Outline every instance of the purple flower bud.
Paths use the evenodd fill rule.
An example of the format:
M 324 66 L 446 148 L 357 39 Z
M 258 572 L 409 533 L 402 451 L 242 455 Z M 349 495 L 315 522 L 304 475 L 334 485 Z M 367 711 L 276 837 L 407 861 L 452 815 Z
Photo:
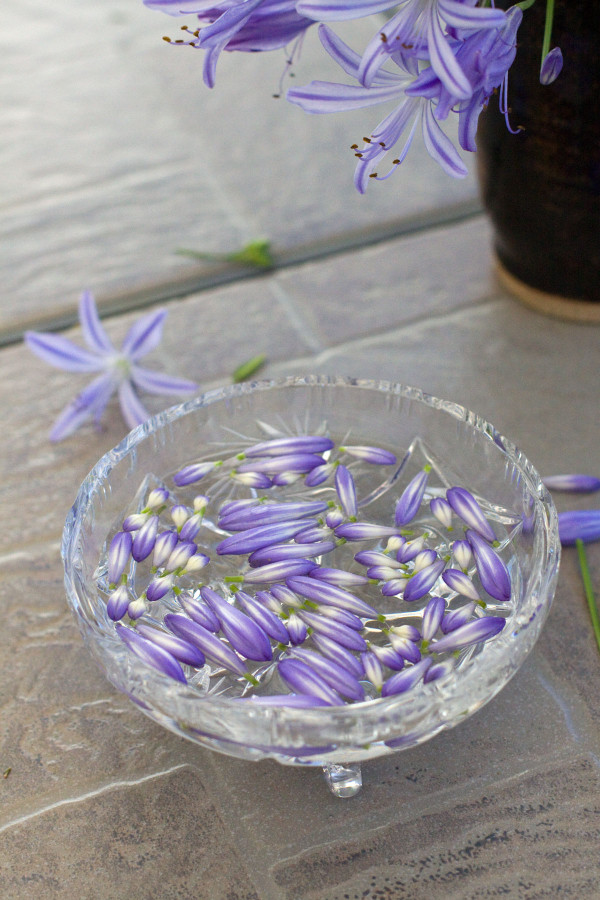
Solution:
M 444 569 L 446 563 L 442 560 L 438 559 L 438 561 L 423 569 L 415 575 L 411 577 L 404 591 L 403 598 L 406 602 L 412 602 L 417 600 L 424 596 L 433 588 Z
M 401 580 L 403 577 L 403 573 L 390 566 L 384 565 L 379 565 L 375 566 L 372 566 L 367 569 L 367 575 L 368 579 L 373 579 L 381 581 L 388 581 L 400 578 Z
M 304 622 L 315 631 L 319 634 L 327 637 L 350 650 L 356 650 L 361 651 L 367 648 L 366 642 L 358 632 L 352 628 L 338 622 L 323 615 L 302 610 L 300 614 Z
M 340 465 L 336 468 L 335 479 L 335 488 L 345 515 L 350 518 L 357 516 L 357 505 L 356 488 L 353 476 L 348 468 L 344 465 Z
M 272 485 L 283 486 L 287 486 L 295 483 L 303 478 L 301 473 L 285 472 L 274 474 L 271 480 L 272 480 Z
M 444 615 L 440 624 L 440 629 L 444 634 L 448 634 L 465 624 L 471 619 L 476 608 L 475 602 L 470 602 L 457 609 L 449 611 Z
M 206 566 L 210 562 L 210 558 L 206 554 L 200 553 L 196 553 L 190 557 L 183 570 L 184 573 L 189 574 L 196 573 Z
M 273 584 L 270 590 L 271 594 L 281 603 L 294 609 L 302 607 L 304 603 L 288 586 L 285 585 Z
M 428 480 L 428 471 L 421 471 L 412 479 L 403 492 L 396 504 L 395 513 L 395 525 L 400 526 L 405 525 L 412 521 L 416 515 L 420 507 Z
M 384 566 L 399 569 L 401 564 L 387 554 L 380 551 L 370 550 L 366 550 L 364 551 L 359 551 L 354 557 L 356 561 L 362 565 L 369 566 Z
M 443 580 L 449 588 L 457 593 L 476 601 L 480 600 L 479 594 L 469 577 L 460 570 L 449 568 L 442 575 Z
M 188 561 L 197 552 L 197 545 L 190 541 L 188 542 L 182 542 L 178 543 L 165 564 L 165 568 L 170 572 L 185 568 Z
M 590 493 L 600 490 L 600 479 L 592 476 L 581 474 L 569 474 L 563 475 L 550 476 L 543 479 L 545 486 L 550 490 L 563 491 L 579 493 Z
M 443 598 L 434 596 L 428 602 L 423 613 L 421 632 L 423 640 L 431 641 L 440 627 L 445 611 L 445 601 Z
M 246 614 L 252 618 L 263 630 L 268 636 L 282 644 L 288 644 L 290 639 L 287 631 L 280 617 L 259 601 L 257 593 L 256 597 L 252 597 L 242 590 L 236 592 L 235 596 L 236 602 L 240 604 Z
M 326 683 L 324 679 L 302 661 L 289 658 L 279 660 L 277 668 L 282 679 L 295 691 L 317 697 L 332 705 L 342 705 L 343 702 L 338 694 Z
M 392 630 L 389 635 L 390 641 L 394 650 L 407 662 L 416 663 L 421 659 L 421 653 L 417 644 L 403 637 L 396 635 Z
M 243 677 L 247 674 L 246 666 L 234 651 L 213 634 L 199 624 L 182 615 L 169 613 L 164 617 L 164 624 L 178 636 L 198 647 L 207 659 Z
M 470 565 L 472 557 L 471 545 L 465 540 L 458 540 L 453 543 L 452 548 L 452 552 L 455 559 L 461 569 L 466 570 Z
M 286 627 L 292 644 L 297 645 L 301 644 L 307 639 L 307 628 L 305 624 L 296 613 L 292 613 L 286 621 Z
M 423 535 L 410 541 L 404 541 L 398 548 L 396 552 L 396 559 L 400 564 L 405 564 L 415 559 L 418 554 L 422 552 L 425 546 L 425 539 Z
M 169 498 L 169 491 L 164 488 L 156 488 L 151 491 L 146 502 L 146 508 L 152 510 L 157 509 L 165 505 Z
M 588 510 L 584 511 L 572 511 L 560 513 L 558 517 L 559 535 L 561 543 L 565 546 L 574 545 L 577 539 L 581 539 L 584 543 L 594 541 L 600 539 L 600 510 Z
M 180 541 L 187 542 L 194 540 L 202 525 L 204 514 L 203 512 L 199 513 L 195 513 L 187 519 L 181 528 L 180 535 Z
M 189 618 L 209 631 L 216 633 L 220 631 L 220 623 L 211 609 L 198 599 L 195 599 L 187 594 L 182 593 L 178 597 L 178 602 Z
M 344 521 L 344 516 L 343 512 L 339 507 L 335 507 L 326 514 L 325 519 L 326 524 L 329 528 L 334 529 Z
M 545 86 L 554 82 L 562 70 L 563 66 L 563 57 L 560 48 L 556 47 L 547 53 L 542 62 L 540 70 L 540 83 Z
M 488 616 L 476 619 L 455 629 L 430 645 L 430 651 L 435 652 L 454 651 L 489 639 L 497 634 L 504 628 L 505 618 Z
M 158 522 L 158 516 L 150 516 L 145 523 L 135 534 L 132 544 L 132 556 L 138 563 L 147 558 L 153 550 L 157 536 Z
M 136 620 L 140 618 L 149 610 L 144 596 L 132 598 L 129 604 L 127 612 L 129 617 L 133 620 Z
M 115 627 L 120 637 L 130 650 L 144 662 L 163 673 L 182 683 L 188 683 L 180 665 L 174 657 L 166 650 L 141 636 L 133 629 L 127 627 L 118 622 Z
M 107 600 L 107 614 L 111 620 L 118 621 L 124 616 L 128 609 L 131 598 L 127 589 L 126 585 L 121 584 L 111 592 Z
M 140 513 L 127 516 L 123 523 L 123 530 L 129 532 L 135 531 L 141 528 L 146 522 L 148 518 L 148 514 L 144 513 Z
M 491 543 L 496 540 L 495 533 L 486 519 L 479 505 L 471 493 L 465 489 L 460 487 L 451 487 L 446 493 L 447 499 L 454 512 L 468 525 Z
M 270 457 L 263 459 L 254 459 L 239 466 L 236 470 L 242 474 L 251 472 L 254 473 L 263 473 L 269 475 L 284 472 L 291 472 L 306 473 L 317 466 L 322 465 L 324 461 L 322 457 L 318 455 L 310 453 L 298 453 L 276 457 Z
M 358 541 L 385 538 L 397 534 L 397 529 L 387 526 L 363 522 L 353 522 L 351 523 L 343 523 L 335 529 L 336 535 L 350 541 Z
M 453 660 L 444 660 L 444 661 L 432 664 L 426 672 L 423 681 L 427 684 L 435 681 L 451 673 L 454 668 Z
M 305 478 L 305 484 L 310 487 L 314 487 L 319 485 L 326 481 L 333 472 L 335 468 L 334 464 L 330 463 L 325 463 L 325 464 L 317 466 L 308 473 Z
M 256 592 L 255 597 L 256 601 L 260 603 L 260 605 L 268 609 L 277 616 L 281 616 L 283 611 L 283 607 L 270 591 L 260 590 Z
M 368 618 L 377 617 L 377 611 L 363 600 L 343 589 L 314 578 L 292 576 L 286 580 L 287 586 L 302 596 L 317 603 L 338 607 Z
M 368 583 L 368 578 L 362 575 L 339 569 L 320 566 L 311 570 L 310 577 L 323 581 L 334 586 L 343 587 L 357 587 Z
M 155 602 L 163 598 L 171 590 L 173 583 L 173 575 L 162 575 L 154 578 L 149 584 L 146 590 L 146 597 L 149 602 Z
M 256 568 L 252 568 L 244 573 L 244 581 L 249 584 L 271 584 L 278 581 L 283 581 L 292 576 L 308 574 L 316 565 L 314 560 L 306 559 L 288 559 L 270 563 L 264 565 Z
M 437 557 L 435 550 L 431 549 L 426 549 L 419 552 L 414 559 L 414 567 L 412 571 L 413 576 L 422 570 L 432 565 L 436 561 Z
M 299 659 L 305 663 L 319 675 L 326 683 L 343 697 L 361 702 L 364 698 L 364 691 L 357 678 L 352 675 L 348 670 L 335 662 L 309 649 L 303 648 L 296 648 L 291 651 L 292 658 Z
M 392 453 L 381 448 L 357 445 L 353 446 L 345 445 L 339 448 L 340 452 L 344 452 L 356 458 L 372 464 L 385 465 L 394 465 L 397 461 L 396 456 Z
M 249 558 L 249 564 L 254 567 L 286 560 L 304 558 L 312 558 L 326 554 L 330 552 L 336 548 L 336 543 L 332 541 L 319 541 L 314 543 L 296 543 L 274 544 L 253 552 Z
M 470 529 L 466 531 L 466 536 L 473 550 L 476 566 L 482 585 L 489 595 L 495 599 L 504 602 L 511 599 L 511 581 L 507 567 L 495 550 L 475 532 Z
M 398 636 L 405 639 L 414 642 L 421 640 L 421 634 L 418 628 L 415 626 L 407 624 L 397 625 L 392 626 L 391 631 Z
M 313 502 L 281 502 L 258 504 L 225 514 L 221 513 L 219 520 L 219 526 L 228 531 L 241 531 L 251 527 L 274 524 L 318 515 L 328 509 L 328 504 L 324 501 L 315 501 Z
M 219 512 L 219 517 L 226 517 L 236 515 L 241 512 L 251 509 L 259 509 L 264 499 L 251 497 L 253 498 L 246 498 L 229 501 L 222 505 Z
M 171 517 L 178 531 L 183 527 L 185 523 L 192 514 L 190 509 L 186 506 L 182 504 L 176 504 L 172 506 L 170 511 Z
M 267 661 L 273 658 L 272 648 L 268 637 L 260 626 L 244 613 L 229 603 L 213 590 L 207 587 L 202 587 L 200 591 L 202 598 L 212 609 L 219 621 L 223 632 L 236 651 L 248 659 L 260 661 Z
M 334 444 L 331 439 L 320 436 L 296 436 L 270 440 L 256 444 L 245 450 L 244 455 L 249 458 L 255 457 L 291 455 L 305 453 L 321 453 L 333 449 Z
M 169 530 L 162 533 L 157 537 L 154 548 L 153 558 L 152 562 L 154 567 L 159 568 L 163 566 L 175 548 L 178 542 L 178 536 L 175 531 Z
M 381 587 L 381 592 L 383 596 L 400 596 L 405 591 L 410 579 L 407 577 L 397 577 L 383 583 Z
M 264 473 L 260 472 L 242 472 L 232 471 L 229 476 L 239 484 L 257 489 L 269 489 L 272 485 L 272 479 Z
M 209 503 L 209 497 L 202 495 L 196 495 L 193 500 L 193 506 L 194 512 L 199 513 L 204 513 Z
M 404 668 L 405 660 L 392 646 L 384 646 L 370 645 L 370 650 L 372 651 L 382 664 L 395 671 L 399 671 Z
M 366 651 L 361 654 L 361 658 L 364 668 L 366 677 L 373 685 L 377 690 L 381 689 L 383 682 L 383 671 L 382 666 L 377 656 L 371 651 Z
M 331 530 L 329 527 L 321 525 L 311 525 L 298 532 L 294 538 L 294 542 L 301 544 L 308 544 L 317 542 L 323 540 L 328 540 L 331 536 Z
M 363 621 L 357 616 L 352 613 L 338 607 L 328 606 L 321 605 L 318 610 L 318 614 L 326 618 L 332 619 L 336 622 L 354 630 L 358 632 L 362 631 L 364 626 Z M 302 615 L 302 609 L 299 614 Z
M 219 555 L 236 554 L 236 555 L 247 554 L 259 549 L 283 542 L 292 538 L 300 531 L 306 527 L 306 521 L 302 519 L 282 523 L 258 526 L 230 536 L 217 545 L 216 550 Z
M 193 464 L 185 467 L 178 471 L 173 477 L 174 483 L 178 486 L 185 486 L 195 482 L 201 479 L 215 468 L 218 463 L 213 461 Z
M 330 638 L 318 633 L 313 633 L 311 639 L 314 644 L 321 653 L 355 675 L 359 679 L 364 676 L 364 668 L 360 660 L 353 653 Z
M 452 528 L 452 508 L 445 498 L 437 497 L 430 500 L 430 510 L 435 517 L 445 528 L 450 529 Z
M 131 534 L 125 531 L 119 531 L 113 538 L 110 544 L 108 555 L 108 562 L 107 573 L 109 584 L 116 584 L 120 578 L 130 560 L 133 540 Z
M 403 693 L 415 686 L 422 679 L 432 663 L 431 658 L 425 657 L 419 662 L 393 675 L 384 682 L 381 692 L 383 697 Z
M 205 662 L 204 654 L 195 646 L 184 640 L 164 631 L 143 623 L 139 623 L 136 627 L 137 632 L 150 641 L 166 650 L 179 661 L 192 666 L 198 667 L 202 667 Z

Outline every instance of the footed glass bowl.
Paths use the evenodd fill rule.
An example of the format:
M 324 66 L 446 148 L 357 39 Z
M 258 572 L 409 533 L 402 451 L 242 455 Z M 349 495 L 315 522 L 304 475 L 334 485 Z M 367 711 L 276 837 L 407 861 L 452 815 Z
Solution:
M 250 760 L 271 758 L 285 764 L 321 766 L 335 795 L 349 797 L 361 787 L 360 762 L 418 744 L 463 721 L 492 698 L 518 670 L 538 637 L 552 601 L 560 557 L 556 510 L 537 472 L 518 449 L 473 412 L 399 384 L 314 376 L 236 385 L 212 391 L 158 415 L 136 429 L 98 462 L 83 483 L 66 523 L 62 546 L 67 594 L 87 646 L 111 683 L 130 697 L 145 714 L 172 731 L 213 750 Z M 255 559 L 248 561 L 249 550 L 232 555 L 225 541 L 246 528 L 252 538 L 270 504 L 320 503 L 325 510 L 307 518 L 307 537 L 284 530 L 270 541 L 285 546 L 282 572 L 268 570 L 270 547 L 263 542 Z M 135 536 L 150 516 L 158 520 L 158 533 L 169 531 L 192 539 L 197 566 L 168 568 L 152 541 L 134 560 L 126 552 L 108 551 L 116 534 Z M 326 437 L 322 479 L 275 464 L 249 449 L 257 444 L 297 436 Z M 172 672 L 170 651 L 158 650 L 158 662 L 142 648 L 158 633 L 204 649 L 205 660 L 177 660 Z M 211 590 L 240 611 L 260 626 L 227 624 Z M 265 604 L 290 638 L 265 634 L 256 599 Z M 263 649 L 251 659 L 246 646 L 260 633 Z M 224 662 L 212 650 L 216 641 L 226 648 Z M 358 448 L 383 448 L 383 460 Z M 232 511 L 247 523 L 233 525 Z M 189 483 L 182 470 L 199 476 Z

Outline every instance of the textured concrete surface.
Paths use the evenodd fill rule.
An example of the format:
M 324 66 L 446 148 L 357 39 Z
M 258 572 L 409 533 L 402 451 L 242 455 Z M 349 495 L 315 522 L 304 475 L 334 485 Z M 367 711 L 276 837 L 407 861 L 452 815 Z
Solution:
M 264 376 L 314 372 L 403 381 L 474 409 L 515 440 L 542 472 L 600 471 L 597 410 L 600 328 L 553 321 L 524 309 L 499 289 L 491 273 L 490 229 L 484 216 L 464 214 L 476 191 L 473 180 L 457 185 L 414 152 L 397 179 L 359 199 L 351 190 L 352 163 L 344 155 L 352 120 L 306 116 L 269 98 L 281 62 L 254 57 L 220 62 L 218 92 L 203 91 L 197 60 L 160 42 L 171 21 L 111 0 L 84 9 L 68 0 L 45 6 L 30 0 L 24 6 L 0 10 L 2 121 L 12 138 L 0 147 L 2 186 L 0 340 L 17 329 L 73 317 L 80 289 L 93 288 L 107 308 L 121 307 L 105 324 L 117 344 L 137 315 L 132 306 L 161 297 L 169 310 L 163 343 L 147 364 L 195 379 L 202 389 L 226 384 L 238 363 L 262 351 L 269 357 Z M 0 461 L 0 593 L 4 651 L 0 656 L 0 898 L 82 900 L 460 900 L 600 897 L 600 663 L 573 549 L 564 552 L 554 607 L 531 657 L 501 693 L 469 720 L 419 747 L 365 763 L 363 790 L 351 801 L 332 798 L 318 770 L 246 762 L 211 753 L 157 726 L 108 683 L 86 650 L 65 599 L 59 548 L 64 517 L 88 469 L 126 433 L 115 400 L 109 405 L 101 431 L 89 425 L 58 446 L 46 440 L 55 417 L 88 378 L 50 369 L 18 343 L 1 348 L 0 410 L 6 439 Z M 270 236 L 284 266 L 259 275 L 231 270 L 232 284 L 219 285 L 220 272 L 173 256 L 175 246 L 230 250 L 259 235 Z M 318 48 L 308 42 L 297 78 L 311 79 Z M 598 506 L 597 497 L 556 497 L 559 508 Z M 593 583 L 600 589 L 600 544 L 588 550 Z M 251 115 L 235 116 L 242 86 Z M 351 26 L 361 42 L 370 28 L 363 22 Z M 197 276 L 204 290 L 181 289 Z M 164 405 L 159 398 L 148 398 L 152 412 Z M 64 333 L 81 342 L 78 327 Z

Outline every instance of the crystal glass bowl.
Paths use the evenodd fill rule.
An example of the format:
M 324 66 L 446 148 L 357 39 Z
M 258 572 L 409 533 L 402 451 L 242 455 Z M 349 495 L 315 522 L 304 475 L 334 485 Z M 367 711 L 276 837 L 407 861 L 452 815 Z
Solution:
M 62 548 L 67 595 L 87 646 L 111 683 L 130 697 L 145 714 L 172 731 L 213 750 L 250 760 L 271 758 L 285 764 L 323 766 L 330 788 L 339 796 L 349 796 L 360 788 L 360 762 L 420 743 L 461 722 L 492 698 L 518 670 L 538 637 L 552 601 L 560 557 L 556 510 L 537 472 L 518 449 L 481 418 L 458 405 L 431 397 L 419 390 L 397 384 L 330 377 L 313 376 L 242 384 L 215 390 L 166 411 L 138 427 L 96 464 L 81 486 L 65 526 Z M 189 670 L 185 684 L 155 668 L 125 645 L 107 611 L 107 547 L 126 516 L 143 508 L 149 488 L 166 484 L 176 502 L 191 505 L 193 495 L 204 491 L 204 483 L 174 488 L 173 473 L 197 460 L 216 459 L 280 435 L 328 435 L 337 443 L 383 447 L 396 454 L 397 464 L 385 467 L 369 466 L 354 458 L 347 467 L 354 472 L 360 506 L 356 518 L 381 522 L 394 517 L 394 505 L 416 473 L 428 471 L 428 481 L 419 512 L 420 524 L 441 557 L 449 558 L 453 541 L 464 537 L 468 524 L 455 517 L 451 539 L 430 512 L 429 501 L 454 485 L 470 491 L 499 538 L 495 545 L 511 578 L 512 600 L 499 603 L 481 590 L 477 569 L 468 570 L 485 601 L 476 606 L 476 614 L 499 615 L 507 619 L 501 632 L 480 646 L 472 645 L 449 654 L 448 670 L 427 684 L 422 680 L 407 691 L 380 697 L 370 684 L 365 700 L 307 708 L 257 703 L 239 696 L 243 689 L 215 663 Z M 427 598 L 408 604 L 399 596 L 383 597 L 377 584 L 367 584 L 369 602 L 377 605 L 383 625 L 420 625 Z M 217 484 L 220 503 L 267 493 L 224 477 Z M 208 514 L 203 532 L 195 539 L 203 549 L 228 534 Z M 440 580 L 435 589 L 450 611 L 471 602 Z M 274 660 L 256 666 L 271 679 L 283 646 L 273 643 Z M 171 595 L 160 615 L 150 603 L 150 615 L 160 627 L 161 616 L 177 607 L 177 596 Z M 223 588 L 224 571 L 216 567 L 205 576 L 212 587 Z M 385 540 L 356 543 L 352 553 L 364 548 L 385 550 Z M 310 494 L 336 498 L 331 479 Z M 287 499 L 305 496 L 297 482 L 285 488 Z M 136 584 L 136 563 L 124 578 Z M 291 690 L 279 681 L 273 693 Z M 265 585 L 253 585 L 250 594 Z M 427 641 L 420 649 L 427 656 Z

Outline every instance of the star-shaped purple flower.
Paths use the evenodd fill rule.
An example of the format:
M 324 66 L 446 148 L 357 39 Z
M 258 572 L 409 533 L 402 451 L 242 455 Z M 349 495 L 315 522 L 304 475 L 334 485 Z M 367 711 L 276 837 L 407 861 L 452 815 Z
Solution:
M 115 348 L 100 321 L 94 299 L 90 292 L 86 291 L 81 295 L 79 306 L 79 318 L 88 350 L 57 334 L 30 332 L 25 333 L 25 342 L 32 352 L 51 365 L 72 372 L 96 372 L 101 373 L 69 403 L 58 417 L 50 434 L 50 440 L 59 441 L 71 435 L 90 417 L 98 424 L 112 394 L 117 391 L 124 420 L 130 429 L 147 420 L 150 414 L 139 399 L 138 390 L 167 395 L 194 392 L 198 386 L 189 380 L 152 371 L 138 365 L 139 359 L 158 346 L 162 337 L 162 328 L 167 312 L 162 309 L 142 316 L 127 332 L 120 350 Z

